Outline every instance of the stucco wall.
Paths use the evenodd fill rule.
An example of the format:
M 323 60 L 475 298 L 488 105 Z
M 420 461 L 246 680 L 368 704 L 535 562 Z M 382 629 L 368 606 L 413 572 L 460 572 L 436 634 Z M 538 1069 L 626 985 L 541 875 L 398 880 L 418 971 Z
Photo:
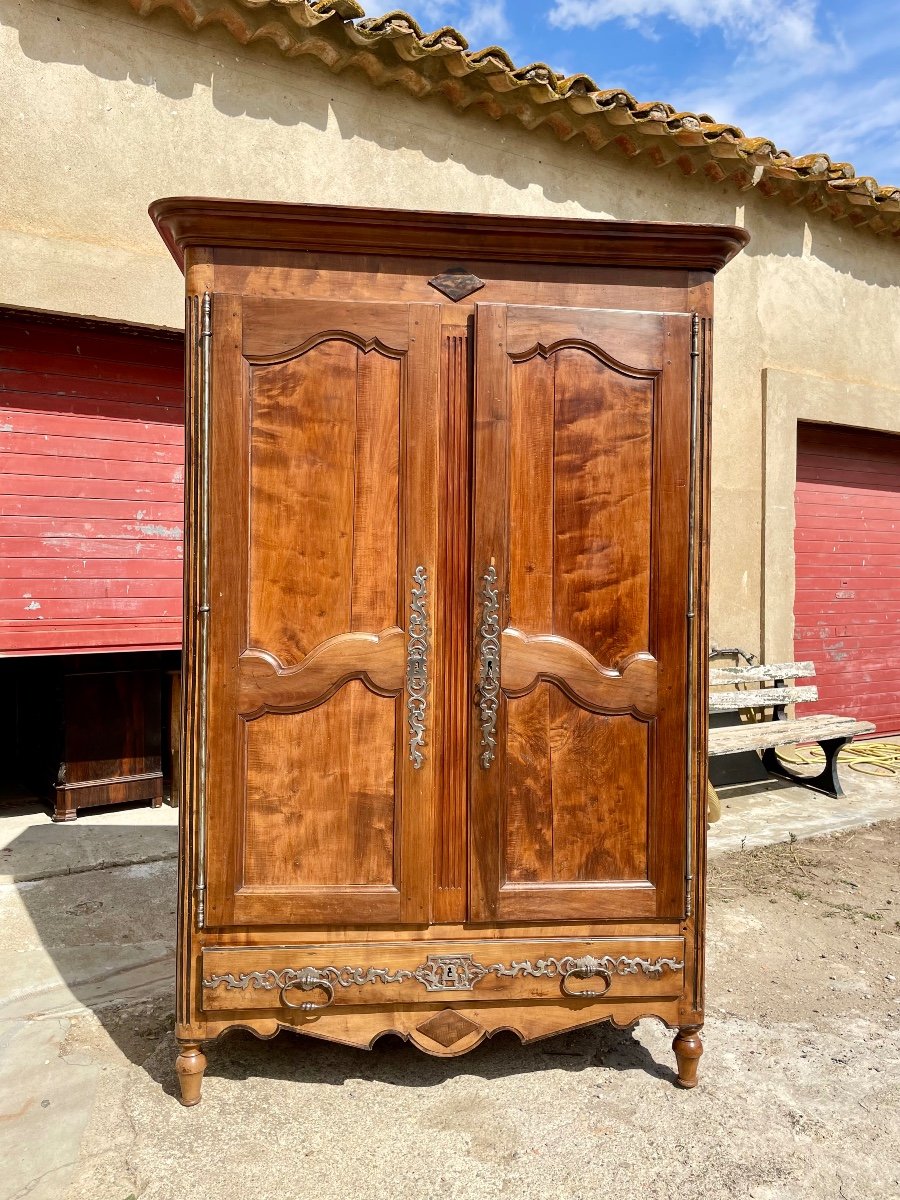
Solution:
M 177 328 L 182 321 L 182 281 L 146 216 L 147 203 L 160 195 L 189 194 L 515 213 L 739 223 L 752 230 L 753 243 L 718 279 L 713 464 L 712 640 L 780 657 L 792 655 L 792 560 L 789 540 L 796 416 L 866 425 L 874 410 L 885 427 L 900 431 L 900 246 L 757 195 L 626 160 L 612 147 L 601 158 L 585 147 L 471 113 L 461 117 L 439 101 L 420 102 L 395 88 L 378 92 L 360 75 L 333 75 L 310 58 L 288 61 L 264 44 L 243 49 L 220 28 L 191 33 L 167 11 L 141 20 L 120 0 L 0 0 L 3 25 L 0 82 L 6 106 L 0 165 L 7 188 L 0 218 L 0 304 Z M 766 372 L 777 372 L 779 397 L 803 392 L 802 413 L 766 423 Z M 790 517 L 772 518 L 779 504 Z

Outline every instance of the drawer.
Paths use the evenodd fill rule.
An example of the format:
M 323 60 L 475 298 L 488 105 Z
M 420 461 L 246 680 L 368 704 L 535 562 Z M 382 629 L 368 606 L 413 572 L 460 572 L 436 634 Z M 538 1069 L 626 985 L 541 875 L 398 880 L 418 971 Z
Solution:
M 204 949 L 201 954 L 202 1006 L 205 1012 L 292 1009 L 310 1012 L 337 1006 L 401 1006 L 433 1003 L 452 998 L 459 1001 L 559 1000 L 560 996 L 585 999 L 674 998 L 682 994 L 684 967 L 684 941 L 680 938 L 607 938 L 572 940 L 417 942 Z

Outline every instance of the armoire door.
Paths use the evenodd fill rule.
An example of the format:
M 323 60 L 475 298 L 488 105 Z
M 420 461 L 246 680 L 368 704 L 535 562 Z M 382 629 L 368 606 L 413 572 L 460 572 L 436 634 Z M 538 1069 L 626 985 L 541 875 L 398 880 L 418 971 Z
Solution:
M 428 921 L 430 880 L 420 864 L 430 861 L 435 763 L 440 714 L 433 700 L 432 600 L 437 588 L 436 506 L 439 305 L 272 300 L 213 296 L 208 713 L 206 813 L 209 925 L 358 925 Z
M 476 317 L 473 611 L 477 704 L 474 708 L 470 773 L 470 915 L 476 921 L 543 921 L 671 917 L 683 913 L 687 695 L 687 626 L 691 417 L 691 315 L 482 304 Z

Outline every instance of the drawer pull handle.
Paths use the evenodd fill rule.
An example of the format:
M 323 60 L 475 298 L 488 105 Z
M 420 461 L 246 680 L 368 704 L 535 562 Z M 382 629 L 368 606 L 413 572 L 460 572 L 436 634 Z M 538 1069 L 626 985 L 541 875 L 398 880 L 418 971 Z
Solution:
M 267 968 L 240 974 L 215 974 L 202 980 L 203 989 L 249 992 L 277 990 L 285 1008 L 309 1012 L 325 1009 L 335 1001 L 336 988 L 349 989 L 380 985 L 420 984 L 427 992 L 472 991 L 484 979 L 490 977 L 513 980 L 523 978 L 557 980 L 564 995 L 595 1000 L 607 993 L 615 977 L 642 975 L 650 979 L 661 979 L 666 972 L 679 973 L 684 970 L 683 960 L 661 956 L 654 959 L 632 956 L 566 956 L 481 963 L 460 949 L 457 953 L 428 955 L 425 961 L 411 967 L 340 966 Z M 295 989 L 305 993 L 320 989 L 325 995 L 324 1003 L 308 1000 L 298 1004 L 287 997 Z M 602 980 L 603 990 L 586 990 L 569 986 L 571 980 Z
M 334 987 L 326 976 L 314 968 L 304 968 L 280 987 L 280 999 L 283 1005 L 290 1009 L 310 1012 L 324 1009 L 330 1006 L 334 999 Z M 305 1001 L 301 1003 L 295 1003 L 288 999 L 287 993 L 295 988 L 305 992 L 320 989 L 325 992 L 326 998 L 325 1003 L 317 1003 L 313 1001 Z
M 612 983 L 612 973 L 603 960 L 597 959 L 590 956 L 568 960 L 571 965 L 561 976 L 561 990 L 565 995 L 575 997 L 593 999 L 602 997 L 607 993 Z M 593 979 L 598 978 L 602 980 L 604 985 L 602 990 L 573 989 L 569 985 L 570 979 Z

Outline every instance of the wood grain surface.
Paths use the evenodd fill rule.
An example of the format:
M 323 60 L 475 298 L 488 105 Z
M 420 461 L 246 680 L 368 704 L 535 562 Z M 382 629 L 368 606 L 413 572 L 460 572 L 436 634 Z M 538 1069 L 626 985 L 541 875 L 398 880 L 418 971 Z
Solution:
M 202 956 L 202 977 L 209 984 L 229 975 L 237 987 L 224 982 L 202 988 L 203 1008 L 210 1012 L 231 1009 L 269 1011 L 283 1007 L 279 992 L 268 973 L 312 968 L 343 968 L 365 972 L 371 967 L 388 975 L 359 985 L 335 986 L 332 1004 L 340 1009 L 397 1003 L 403 1005 L 465 1004 L 474 1001 L 558 1000 L 563 994 L 558 971 L 536 975 L 525 972 L 509 976 L 487 974 L 468 988 L 431 990 L 414 977 L 398 977 L 398 972 L 413 973 L 431 959 L 462 955 L 482 966 L 512 967 L 515 963 L 537 965 L 550 959 L 577 959 L 587 956 L 624 963 L 620 973 L 613 969 L 606 999 L 679 996 L 683 985 L 684 944 L 682 939 L 649 936 L 640 938 L 514 940 L 500 947 L 492 940 L 398 945 L 315 945 L 266 949 L 206 950 Z M 308 994 L 320 1004 L 325 996 Z M 642 970 L 639 964 L 647 963 L 651 970 Z M 590 979 L 579 983 L 590 988 Z
M 159 202 L 153 215 L 186 269 L 189 293 L 189 491 L 184 781 L 177 1030 L 190 1100 L 199 1097 L 200 1041 L 238 1025 L 268 1038 L 284 1027 L 362 1047 L 391 1030 L 433 1055 L 461 1054 L 503 1027 L 527 1040 L 607 1019 L 623 1026 L 650 1014 L 679 1029 L 685 1081 L 703 1011 L 704 812 L 687 790 L 705 780 L 707 531 L 712 275 L 746 240 L 737 230 L 346 210 L 191 200 Z M 311 1015 L 266 998 L 258 1008 L 201 988 L 208 964 L 257 969 L 314 962 L 369 968 L 473 951 L 496 962 L 526 951 L 552 956 L 622 940 L 634 948 L 675 942 L 685 965 L 675 980 L 625 976 L 599 1001 L 500 976 L 480 995 L 379 990 Z M 204 712 L 197 634 L 203 551 L 197 305 L 205 290 L 213 293 L 207 793 L 199 793 Z M 424 764 L 410 762 L 405 677 L 413 573 L 426 568 L 430 661 Z M 495 760 L 484 768 L 478 674 L 484 576 L 496 570 L 501 665 Z M 688 595 L 692 313 L 697 313 L 695 477 L 694 595 Z M 451 266 L 478 275 L 485 287 L 457 303 L 428 285 Z M 199 927 L 196 885 L 203 865 L 208 879 L 207 915 Z M 688 670 L 688 609 L 694 608 L 692 674 Z M 694 716 L 693 742 L 686 744 L 688 704 Z
M 414 571 L 425 568 L 431 604 L 437 587 L 437 305 L 239 303 L 234 318 L 239 355 L 231 351 L 226 376 L 243 381 L 222 403 L 243 408 L 229 441 L 220 437 L 213 462 L 214 494 L 232 517 L 212 547 L 213 589 L 240 586 L 235 603 L 213 608 L 214 656 L 228 703 L 214 707 L 211 729 L 213 771 L 211 841 L 232 867 L 211 881 L 210 909 L 222 923 L 337 919 L 352 912 L 383 921 L 428 914 L 431 881 L 414 866 L 431 843 L 430 822 L 439 709 L 431 696 L 425 770 L 410 768 L 405 700 L 409 609 Z
M 472 915 L 476 920 L 517 919 L 540 912 L 562 919 L 618 912 L 633 915 L 675 911 L 681 862 L 670 843 L 664 852 L 656 839 L 662 823 L 676 836 L 685 819 L 661 787 L 667 761 L 683 782 L 676 752 L 684 733 L 686 690 L 683 631 L 661 629 L 658 618 L 666 599 L 685 609 L 684 483 L 688 465 L 688 395 L 676 392 L 688 369 L 688 321 L 649 314 L 477 304 L 475 464 L 475 571 L 494 563 L 501 597 L 501 700 L 498 712 L 496 760 L 488 767 L 472 759 Z M 669 703 L 661 715 L 658 694 L 662 678 Z M 478 738 L 480 714 L 475 710 L 472 741 Z M 669 895 L 657 896 L 661 881 Z
M 792 704 L 814 702 L 818 697 L 818 690 L 816 686 L 802 686 L 800 687 L 773 687 L 756 690 L 733 690 L 722 692 L 711 693 L 709 697 L 709 712 L 733 712 L 753 708 L 765 708 Z
M 844 738 L 850 739 L 875 732 L 875 725 L 871 722 L 858 721 L 854 718 L 820 714 L 784 721 L 765 721 L 744 723 L 737 726 L 718 728 L 709 732 L 709 755 L 713 756 L 778 746 L 788 747 L 802 743 Z

